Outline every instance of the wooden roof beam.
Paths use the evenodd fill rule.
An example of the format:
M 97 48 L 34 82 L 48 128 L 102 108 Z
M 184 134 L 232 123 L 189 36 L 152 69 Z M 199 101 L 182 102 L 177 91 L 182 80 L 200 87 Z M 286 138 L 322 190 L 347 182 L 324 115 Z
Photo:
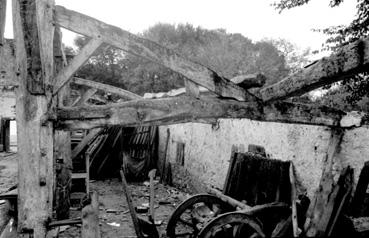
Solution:
M 328 57 L 325 57 L 311 64 L 295 74 L 289 76 L 277 83 L 261 89 L 259 92 L 263 101 L 270 101 L 284 99 L 294 96 L 298 96 L 323 86 L 328 85 L 353 76 L 364 71 L 368 71 L 369 65 L 369 38 L 357 41 L 343 47 L 337 52 Z
M 89 106 L 70 108 L 61 108 L 57 109 L 57 127 L 68 130 L 83 129 L 87 129 L 109 125 L 133 126 L 144 125 L 160 125 L 175 124 L 189 122 L 194 122 L 213 123 L 214 119 L 225 118 L 245 118 L 262 121 L 292 123 L 316 125 L 329 126 L 339 126 L 340 120 L 346 113 L 337 110 L 322 106 L 288 103 L 289 102 L 277 102 L 273 104 L 265 106 L 255 102 L 237 102 L 239 101 L 204 97 L 199 100 L 189 96 L 181 96 L 177 97 L 145 100 L 138 100 L 99 106 Z
M 159 64 L 179 73 L 189 80 L 210 90 L 223 97 L 232 98 L 242 101 L 254 101 L 255 97 L 242 88 L 231 82 L 227 79 L 219 75 L 214 71 L 204 66 L 186 59 L 172 50 L 163 47 L 156 43 L 146 39 L 141 38 L 117 27 L 105 23 L 88 16 L 65 8 L 61 6 L 55 6 L 55 19 L 57 24 L 62 27 L 80 34 L 95 38 L 99 38 L 106 43 L 121 49 L 134 55 L 142 57 Z
M 94 81 L 80 78 L 74 77 L 73 79 L 73 83 L 79 85 L 87 86 L 93 88 L 115 94 L 124 98 L 127 98 L 131 100 L 139 99 L 143 98 L 142 97 L 136 94 L 126 90 L 110 85 Z

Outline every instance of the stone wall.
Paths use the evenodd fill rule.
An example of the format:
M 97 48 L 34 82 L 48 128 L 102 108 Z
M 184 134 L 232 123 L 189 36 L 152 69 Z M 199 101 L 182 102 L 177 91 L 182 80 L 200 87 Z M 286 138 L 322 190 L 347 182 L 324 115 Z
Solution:
M 175 164 L 176 156 L 176 146 L 177 142 L 185 143 L 184 164 L 183 169 L 193 177 L 205 184 L 223 188 L 224 183 L 228 168 L 232 144 L 247 148 L 249 144 L 259 145 L 264 147 L 268 156 L 273 159 L 290 160 L 294 163 L 299 181 L 306 190 L 309 197 L 313 196 L 315 190 L 318 186 L 322 171 L 323 160 L 326 154 L 332 130 L 326 127 L 252 121 L 247 119 L 221 119 L 217 125 L 190 123 L 159 127 L 159 159 L 163 158 L 166 139 L 166 129 L 170 128 L 170 137 L 167 155 L 167 160 Z M 346 130 L 343 139 L 340 152 L 335 161 L 334 169 L 338 174 L 343 166 L 350 165 L 355 169 L 355 176 L 356 180 L 369 154 L 369 127 L 363 127 Z

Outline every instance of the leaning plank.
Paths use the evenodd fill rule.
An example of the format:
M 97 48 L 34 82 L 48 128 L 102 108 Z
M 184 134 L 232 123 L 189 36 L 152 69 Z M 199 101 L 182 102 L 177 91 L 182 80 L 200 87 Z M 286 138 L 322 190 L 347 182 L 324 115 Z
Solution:
M 320 59 L 307 67 L 275 84 L 271 85 L 260 90 L 260 94 L 263 101 L 267 101 L 283 99 L 293 96 L 298 96 L 325 85 L 328 85 L 350 77 L 361 72 L 367 71 L 369 66 L 369 38 L 357 41 L 343 47 L 336 53 L 328 57 Z
M 88 43 L 82 48 L 78 55 L 75 56 L 69 64 L 69 65 L 59 72 L 55 79 L 55 83 L 54 90 L 53 94 L 56 95 L 59 91 L 70 79 L 73 75 L 94 53 L 99 47 L 102 43 L 102 41 L 99 37 L 95 37 L 95 38 L 90 39 Z
M 60 26 L 77 33 L 92 37 L 100 37 L 104 42 L 114 46 L 132 54 L 145 58 L 153 62 L 155 62 L 183 75 L 188 79 L 224 97 L 234 98 L 240 101 L 253 100 L 253 96 L 238 86 L 218 74 L 214 71 L 202 65 L 193 62 L 181 56 L 172 50 L 165 48 L 154 42 L 139 37 L 117 27 L 109 25 L 86 15 L 67 9 L 61 6 L 56 6 L 55 10 L 56 14 L 56 24 L 59 24 Z
M 89 142 L 97 136 L 100 131 L 99 129 L 93 129 L 95 130 L 91 130 L 82 140 L 73 150 L 71 155 L 72 159 L 79 155 L 81 152 Z
M 90 87 L 108 92 L 118 95 L 124 98 L 133 99 L 141 99 L 142 97 L 136 94 L 126 90 L 110 85 L 90 80 L 74 77 L 73 79 L 73 83 L 78 85 L 82 85 Z
M 332 170 L 333 163 L 335 157 L 338 152 L 341 142 L 343 134 L 343 130 L 332 130 L 332 134 L 328 148 L 326 159 L 324 162 L 324 166 L 322 176 L 320 182 L 315 198 L 314 202 L 310 205 L 305 223 L 305 231 L 307 237 L 320 237 L 325 236 L 331 216 L 332 216 L 336 198 L 338 193 L 338 191 L 334 181 Z
M 336 110 L 317 106 L 280 102 L 272 106 L 263 106 L 255 102 L 240 102 L 233 100 L 229 100 L 203 97 L 199 100 L 188 96 L 180 96 L 182 97 L 142 100 L 137 100 L 100 106 L 89 106 L 70 108 L 57 108 L 57 114 L 49 119 L 57 119 L 57 126 L 68 130 L 75 129 L 87 129 L 109 125 L 133 126 L 142 125 L 161 125 L 174 124 L 188 122 L 212 122 L 217 118 L 246 118 L 254 120 L 265 121 L 295 123 L 299 123 L 316 125 L 337 126 L 343 113 Z

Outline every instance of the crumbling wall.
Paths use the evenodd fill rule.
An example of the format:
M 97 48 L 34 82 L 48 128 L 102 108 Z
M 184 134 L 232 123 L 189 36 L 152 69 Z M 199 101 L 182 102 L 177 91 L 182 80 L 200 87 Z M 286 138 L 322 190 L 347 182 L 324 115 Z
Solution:
M 163 158 L 166 140 L 166 129 L 170 128 L 170 137 L 167 154 L 167 160 L 176 163 L 176 147 L 177 142 L 185 143 L 184 162 L 183 168 L 196 179 L 206 184 L 222 188 L 224 183 L 228 168 L 232 145 L 242 145 L 246 151 L 249 144 L 262 145 L 270 158 L 293 161 L 300 181 L 310 197 L 312 197 L 321 177 L 323 161 L 328 147 L 331 131 L 328 127 L 252 121 L 247 119 L 221 119 L 217 125 L 190 123 L 159 127 L 159 159 Z M 367 158 L 369 147 L 369 127 L 360 128 L 347 130 L 343 138 L 341 151 L 334 166 L 334 171 L 339 171 L 343 166 L 350 165 L 354 167 L 356 180 Z
M 5 92 L 0 89 L 0 118 L 8 118 L 15 119 L 15 94 L 12 92 Z

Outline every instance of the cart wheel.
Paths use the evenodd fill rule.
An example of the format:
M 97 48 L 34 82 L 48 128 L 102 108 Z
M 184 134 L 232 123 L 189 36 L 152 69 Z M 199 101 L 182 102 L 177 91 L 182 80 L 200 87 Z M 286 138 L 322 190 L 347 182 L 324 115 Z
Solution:
M 234 210 L 234 208 L 227 203 L 223 201 L 219 198 L 212 195 L 206 194 L 200 194 L 189 198 L 180 204 L 173 213 L 170 218 L 168 222 L 167 229 L 167 236 L 171 238 L 180 237 L 196 237 L 197 235 L 204 226 L 209 221 L 220 214 Z
M 220 238 L 224 237 L 231 238 L 239 238 L 250 237 L 254 238 L 259 237 L 266 237 L 258 221 L 251 216 L 245 214 L 241 212 L 230 212 L 221 215 L 217 217 L 207 224 L 200 232 L 197 237 L 200 238 Z

